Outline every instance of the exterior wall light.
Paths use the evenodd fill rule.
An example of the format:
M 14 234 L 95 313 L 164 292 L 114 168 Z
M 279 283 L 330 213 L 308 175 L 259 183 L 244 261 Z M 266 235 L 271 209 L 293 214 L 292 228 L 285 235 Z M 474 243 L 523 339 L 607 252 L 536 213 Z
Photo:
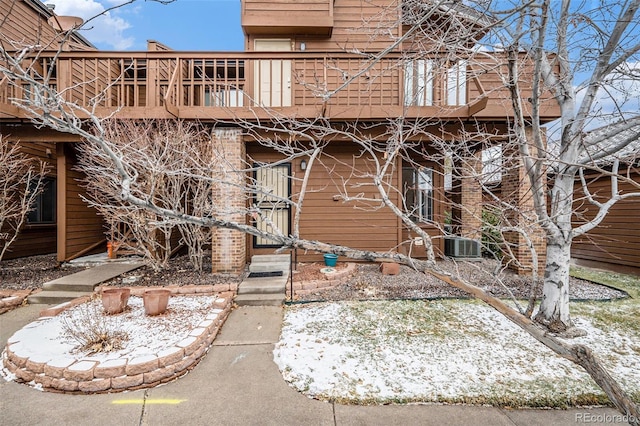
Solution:
M 303 159 L 302 161 L 301 159 L 300 165 L 300 169 L 303 171 L 305 171 L 307 167 L 307 161 Z

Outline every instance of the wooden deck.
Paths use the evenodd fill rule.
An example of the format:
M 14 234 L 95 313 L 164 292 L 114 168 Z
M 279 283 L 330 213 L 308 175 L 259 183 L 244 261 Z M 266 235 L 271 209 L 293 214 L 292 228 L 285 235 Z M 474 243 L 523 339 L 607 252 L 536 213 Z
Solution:
M 42 54 L 31 63 L 30 72 L 35 78 L 56 89 L 65 100 L 95 110 L 100 117 L 115 113 L 118 118 L 176 118 L 210 120 L 250 120 L 271 118 L 275 114 L 308 118 L 324 117 L 341 120 L 376 120 L 402 116 L 407 118 L 428 117 L 447 120 L 473 119 L 486 120 L 503 120 L 510 115 L 497 65 L 501 59 L 472 64 L 447 62 L 443 56 L 435 55 L 429 58 L 406 59 L 406 54 L 393 53 L 372 64 L 368 56 L 342 53 L 280 52 L 203 53 L 163 51 L 142 52 L 63 52 L 56 58 Z M 12 99 L 27 99 L 41 94 L 27 84 L 12 84 L 5 81 L 0 86 L 0 118 L 26 118 L 25 114 L 11 103 Z M 543 120 L 557 117 L 557 108 L 550 102 L 543 106 Z

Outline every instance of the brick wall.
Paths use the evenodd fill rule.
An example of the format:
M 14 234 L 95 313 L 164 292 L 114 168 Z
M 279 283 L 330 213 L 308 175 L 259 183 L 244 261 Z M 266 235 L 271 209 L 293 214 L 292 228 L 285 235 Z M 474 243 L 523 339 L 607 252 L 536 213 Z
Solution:
M 531 187 L 522 161 L 517 151 L 505 147 L 503 151 L 503 158 L 504 170 L 502 176 L 502 199 L 514 207 L 510 209 L 502 209 L 504 217 L 510 226 L 519 228 L 525 231 L 537 253 L 538 261 L 538 273 L 543 277 L 546 254 L 546 239 L 543 231 L 534 221 L 535 213 Z M 504 238 L 512 251 L 515 258 L 519 261 L 519 265 L 513 262 L 509 266 L 519 274 L 524 275 L 532 275 L 532 254 L 525 237 L 520 232 L 507 232 Z M 510 260 L 506 256 L 505 261 Z
M 467 155 L 460 166 L 460 179 L 461 183 L 460 192 L 460 232 L 462 237 L 481 240 L 482 215 L 482 205 L 483 201 L 482 194 L 482 188 L 478 180 L 482 173 L 482 153 L 479 151 Z
M 246 206 L 245 195 L 241 188 L 245 182 L 245 175 L 242 171 L 245 167 L 245 147 L 240 129 L 228 129 L 215 129 L 212 134 L 212 142 L 215 147 L 215 153 L 219 158 L 219 168 L 213 171 L 213 177 L 223 182 L 214 189 L 213 196 L 217 207 L 216 216 L 222 219 L 241 223 L 245 222 L 244 210 Z M 238 273 L 245 267 L 246 251 L 246 235 L 242 232 L 229 229 L 214 228 L 212 238 L 212 273 Z

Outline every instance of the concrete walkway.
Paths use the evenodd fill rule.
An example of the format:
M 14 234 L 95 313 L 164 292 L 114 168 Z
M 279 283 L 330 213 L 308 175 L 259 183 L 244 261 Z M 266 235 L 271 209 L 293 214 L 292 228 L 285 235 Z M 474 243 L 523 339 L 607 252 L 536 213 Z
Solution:
M 273 361 L 272 350 L 279 337 L 283 311 L 281 307 L 245 306 L 232 312 L 209 352 L 196 368 L 186 376 L 161 387 L 124 393 L 97 395 L 67 395 L 41 392 L 29 387 L 0 379 L 0 423 L 8 425 L 244 425 L 539 425 L 613 424 L 607 416 L 618 416 L 614 409 L 530 410 L 510 410 L 486 407 L 429 405 L 387 406 L 347 406 L 312 400 L 298 393 L 286 384 Z M 37 318 L 38 314 L 47 305 L 31 305 L 0 315 L 0 344 L 3 348 L 8 338 L 17 330 Z
M 38 304 L 56 304 L 71 300 L 86 295 L 91 295 L 95 287 L 99 284 L 125 273 L 141 267 L 145 264 L 140 261 L 117 261 L 115 262 L 103 263 L 86 270 L 80 271 L 43 284 L 43 291 L 30 295 L 28 298 L 29 303 Z

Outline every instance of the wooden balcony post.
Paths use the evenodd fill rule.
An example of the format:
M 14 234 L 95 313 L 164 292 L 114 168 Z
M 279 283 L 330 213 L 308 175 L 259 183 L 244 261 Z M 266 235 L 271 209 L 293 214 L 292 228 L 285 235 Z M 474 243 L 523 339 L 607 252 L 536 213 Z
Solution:
M 157 99 L 159 86 L 158 73 L 159 63 L 159 59 L 153 59 L 149 58 L 147 61 L 146 96 L 146 105 L 149 107 L 153 107 L 160 106 Z
M 69 59 L 58 58 L 57 63 L 57 92 L 61 94 L 64 93 L 64 97 L 63 97 L 65 101 L 72 101 L 70 92 L 65 92 L 65 90 L 71 87 L 73 83 L 71 60 Z

